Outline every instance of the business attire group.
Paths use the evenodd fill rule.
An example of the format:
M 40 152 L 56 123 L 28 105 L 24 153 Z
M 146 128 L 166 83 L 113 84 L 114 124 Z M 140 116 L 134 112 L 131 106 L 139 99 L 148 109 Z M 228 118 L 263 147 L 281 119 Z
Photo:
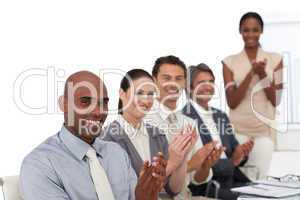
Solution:
M 207 194 L 212 198 L 218 189 L 220 199 L 230 200 L 237 199 L 239 194 L 231 192 L 231 188 L 248 184 L 254 179 L 240 167 L 251 165 L 256 167 L 261 179 L 267 175 L 274 146 L 275 127 L 273 121 L 279 100 L 277 95 L 282 87 L 282 58 L 280 54 L 267 52 L 263 50 L 259 42 L 259 36 L 263 28 L 262 18 L 256 13 L 245 13 L 241 20 L 240 29 L 245 45 L 242 52 L 225 58 L 222 62 L 226 96 L 228 105 L 230 109 L 229 116 L 224 112 L 208 105 L 214 93 L 215 77 L 213 71 L 204 63 L 187 68 L 182 60 L 172 55 L 158 58 L 155 62 L 151 74 L 141 69 L 134 69 L 127 72 L 121 81 L 119 93 L 119 113 L 111 123 L 101 128 L 107 116 L 109 98 L 106 87 L 97 75 L 87 71 L 76 72 L 67 79 L 64 95 L 59 100 L 60 107 L 64 114 L 64 123 L 60 131 L 46 140 L 26 156 L 22 164 L 20 179 L 20 191 L 24 200 L 67 200 L 81 200 L 85 199 L 96 200 L 117 200 L 196 199 Z M 177 106 L 177 101 L 184 90 L 188 96 L 187 103 L 182 109 Z M 220 184 L 220 188 L 206 188 L 212 179 Z M 69 83 L 82 85 L 70 92 Z M 96 94 L 83 84 L 87 82 L 96 89 Z

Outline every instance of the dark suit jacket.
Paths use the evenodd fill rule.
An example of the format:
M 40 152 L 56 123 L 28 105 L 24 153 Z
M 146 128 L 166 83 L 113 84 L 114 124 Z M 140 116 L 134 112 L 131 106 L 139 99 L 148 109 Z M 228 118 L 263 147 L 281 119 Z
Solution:
M 117 121 L 113 121 L 105 130 L 104 133 L 104 137 L 103 139 L 107 141 L 112 141 L 118 143 L 127 153 L 128 154 L 131 161 L 132 166 L 136 173 L 137 177 L 139 177 L 140 172 L 144 162 L 137 151 L 127 134 L 126 134 L 124 130 Z M 150 150 L 151 158 L 153 158 L 158 152 L 162 152 L 166 160 L 168 159 L 168 142 L 166 136 L 156 127 L 146 124 L 147 134 L 148 132 L 149 138 Z M 177 195 L 170 189 L 169 183 L 169 179 L 168 179 L 166 184 L 165 189 L 169 196 L 173 196 Z
M 237 145 L 239 144 L 234 135 L 232 126 L 231 125 L 229 119 L 225 113 L 215 108 L 212 108 L 213 114 L 213 118 L 216 124 L 216 126 L 221 138 L 222 144 L 226 149 L 225 153 L 228 159 L 220 159 L 213 168 L 213 172 L 214 174 L 213 179 L 218 181 L 224 187 L 231 187 L 237 184 L 241 183 L 245 183 L 250 181 L 238 168 L 233 165 L 231 158 L 234 151 Z M 198 114 L 196 110 L 191 103 L 187 103 L 183 109 L 183 113 L 187 116 L 197 121 L 199 131 L 201 139 L 204 145 L 212 141 L 211 133 L 209 131 L 201 118 Z M 246 163 L 244 161 L 242 164 Z

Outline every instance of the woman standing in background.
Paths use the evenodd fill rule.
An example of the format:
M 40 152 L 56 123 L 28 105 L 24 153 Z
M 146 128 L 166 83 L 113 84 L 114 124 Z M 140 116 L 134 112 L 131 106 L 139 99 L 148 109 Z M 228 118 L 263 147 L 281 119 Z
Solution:
M 255 144 L 253 149 L 249 156 L 248 165 L 253 165 L 257 167 L 260 178 L 264 178 L 268 172 L 274 148 L 276 130 L 273 122 L 275 121 L 275 109 L 280 101 L 280 95 L 277 94 L 282 88 L 282 67 L 283 69 L 282 57 L 280 54 L 263 51 L 259 41 L 260 37 L 263 32 L 264 24 L 260 15 L 254 12 L 248 12 L 242 16 L 239 26 L 239 31 L 242 36 L 244 43 L 244 48 L 240 53 L 226 57 L 223 61 L 223 73 L 227 102 L 230 109 L 230 120 L 234 127 L 237 138 L 241 144 L 251 138 L 255 138 Z

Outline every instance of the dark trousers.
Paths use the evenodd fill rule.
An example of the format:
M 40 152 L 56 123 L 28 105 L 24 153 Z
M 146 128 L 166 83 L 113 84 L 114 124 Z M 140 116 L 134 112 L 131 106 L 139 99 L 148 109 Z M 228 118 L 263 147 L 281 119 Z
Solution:
M 249 185 L 251 182 L 239 169 L 235 170 L 234 175 L 230 177 L 213 177 L 212 180 L 216 180 L 220 184 L 220 188 L 218 194 L 218 198 L 224 200 L 236 200 L 240 194 L 230 191 L 231 188 L 245 186 L 245 185 Z M 208 184 L 204 184 L 199 186 L 197 185 L 190 184 L 189 187 L 191 191 L 193 196 L 202 196 L 206 195 L 206 192 Z M 216 189 L 212 184 L 210 189 L 208 193 L 208 197 L 214 198 L 215 193 Z
M 224 200 L 237 200 L 238 196 L 239 196 L 238 193 L 234 193 L 230 191 L 230 189 L 223 188 L 221 187 L 218 192 L 218 198 Z M 207 184 L 205 184 L 198 186 L 191 184 L 190 183 L 189 187 L 191 191 L 193 196 L 202 196 L 206 195 Z M 208 193 L 208 197 L 215 198 L 215 192 L 216 188 L 212 185 Z

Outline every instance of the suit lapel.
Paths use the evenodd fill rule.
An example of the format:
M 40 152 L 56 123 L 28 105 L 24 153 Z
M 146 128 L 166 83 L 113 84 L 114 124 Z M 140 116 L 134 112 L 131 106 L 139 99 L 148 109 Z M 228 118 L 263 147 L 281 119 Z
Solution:
M 150 149 L 151 159 L 159 152 L 165 154 L 163 147 L 159 145 L 158 138 L 159 133 L 160 135 L 159 129 L 152 126 L 148 124 L 145 124 L 147 131 L 147 132 L 149 136 L 149 145 Z M 166 154 L 165 156 L 167 156 Z
M 130 158 L 134 168 L 137 175 L 138 177 L 143 163 L 143 161 L 141 157 L 134 146 L 124 129 L 123 129 L 117 121 L 112 122 L 116 125 L 120 131 L 120 133 L 118 134 L 112 134 L 112 136 L 117 142 L 118 143 L 126 149 L 128 154 Z
M 149 138 L 149 145 L 151 157 L 151 159 L 154 157 L 157 151 L 157 147 L 156 149 L 157 146 L 155 140 L 155 134 L 153 128 L 148 126 L 147 124 L 146 126 L 147 131 Z
M 228 147 L 227 148 L 225 152 L 226 156 L 229 157 L 230 157 L 229 154 L 229 150 L 230 144 L 227 137 L 226 133 L 223 131 L 225 131 L 224 126 L 225 125 L 221 115 L 221 114 L 222 113 L 217 110 L 213 108 L 212 107 L 213 115 L 213 119 L 216 125 L 216 127 L 218 131 L 222 144 L 224 147 Z
M 202 141 L 203 143 L 204 144 L 208 143 L 212 141 L 211 135 L 210 135 L 209 131 L 201 118 L 198 114 L 196 110 L 191 103 L 188 103 L 185 108 L 184 111 L 185 114 L 195 120 L 196 120 L 198 126 L 198 130 Z

